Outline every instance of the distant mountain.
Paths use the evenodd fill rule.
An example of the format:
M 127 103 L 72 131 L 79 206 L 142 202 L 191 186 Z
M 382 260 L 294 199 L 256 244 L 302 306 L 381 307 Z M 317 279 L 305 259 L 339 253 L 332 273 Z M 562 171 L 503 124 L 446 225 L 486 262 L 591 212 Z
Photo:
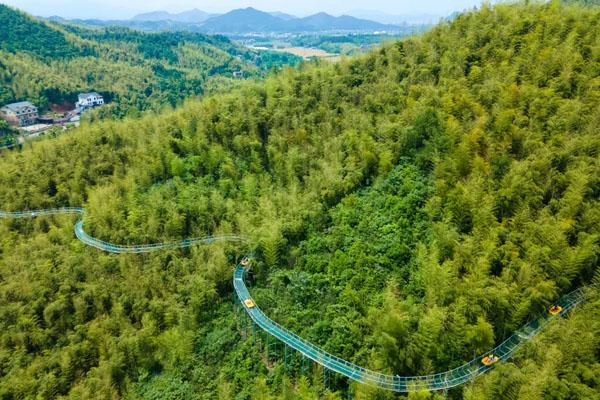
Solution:
M 167 20 L 171 19 L 172 15 L 168 12 L 164 11 L 156 11 L 152 12 L 144 13 L 136 15 L 132 18 L 131 19 L 135 21 L 158 21 Z
M 211 14 L 198 9 L 194 9 L 179 13 L 171 13 L 164 11 L 157 11 L 135 15 L 131 20 L 136 21 L 167 21 L 167 20 L 185 23 L 200 23 L 205 21 L 212 17 L 216 16 L 216 14 Z
M 413 14 L 393 15 L 378 11 L 370 10 L 357 9 L 348 12 L 346 14 L 354 17 L 364 19 L 375 21 L 385 24 L 430 24 L 437 23 L 444 15 L 428 14 Z
M 137 15 L 129 20 L 100 20 L 96 19 L 78 20 L 68 20 L 72 23 L 95 26 L 121 26 L 144 31 L 185 31 L 218 34 L 242 35 L 253 33 L 270 33 L 337 32 L 354 32 L 379 31 L 396 32 L 400 30 L 400 26 L 388 25 L 347 15 L 336 17 L 323 12 L 302 18 L 279 12 L 265 12 L 249 7 L 242 9 L 237 9 L 221 15 L 210 14 L 197 9 L 175 14 L 164 11 L 156 11 Z M 50 20 L 64 22 L 66 21 L 58 17 L 51 17 Z
M 138 20 L 111 20 L 89 19 L 72 19 L 68 20 L 58 17 L 51 17 L 47 19 L 48 21 L 71 24 L 89 27 L 123 27 L 146 32 L 160 32 L 164 31 L 177 32 L 195 32 L 202 33 L 199 23 L 188 23 L 169 20 L 160 20 L 152 21 Z
M 296 18 L 287 14 L 264 12 L 250 7 L 243 9 L 237 9 L 216 17 L 211 18 L 200 26 L 200 30 L 212 33 L 230 33 L 243 34 L 247 33 L 286 32 L 290 33 L 301 32 L 353 31 L 398 30 L 398 26 L 387 25 L 371 21 L 348 16 L 335 17 L 325 13 L 319 13 L 303 18 Z
M 296 31 L 302 25 L 297 23 L 295 19 L 287 21 L 279 17 L 274 16 L 269 13 L 258 10 L 251 7 L 240 9 L 233 10 L 225 14 L 209 19 L 203 24 L 202 28 L 205 32 L 220 33 L 242 33 L 265 32 L 277 32 Z
M 295 19 L 297 19 L 299 18 L 293 15 L 281 12 L 269 12 L 270 15 L 280 18 L 287 21 Z
M 216 16 L 219 14 L 208 13 L 198 9 L 194 9 L 187 11 L 176 14 L 174 14 L 176 18 L 175 20 L 181 22 L 185 22 L 196 23 L 203 22 L 207 20 L 212 17 Z
M 322 12 L 298 20 L 299 22 L 315 31 L 340 30 L 349 31 L 372 30 L 385 30 L 390 28 L 390 26 L 376 22 L 357 18 L 345 15 L 339 17 L 335 17 L 326 13 Z

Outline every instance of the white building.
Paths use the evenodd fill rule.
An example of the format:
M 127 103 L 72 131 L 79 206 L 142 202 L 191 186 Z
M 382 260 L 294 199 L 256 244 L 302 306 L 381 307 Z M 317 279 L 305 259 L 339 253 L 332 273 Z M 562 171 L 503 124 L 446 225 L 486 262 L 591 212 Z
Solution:
M 83 109 L 91 108 L 97 106 L 103 105 L 104 103 L 103 97 L 99 94 L 95 92 L 89 93 L 83 93 L 78 95 L 78 102 L 76 103 L 76 107 Z

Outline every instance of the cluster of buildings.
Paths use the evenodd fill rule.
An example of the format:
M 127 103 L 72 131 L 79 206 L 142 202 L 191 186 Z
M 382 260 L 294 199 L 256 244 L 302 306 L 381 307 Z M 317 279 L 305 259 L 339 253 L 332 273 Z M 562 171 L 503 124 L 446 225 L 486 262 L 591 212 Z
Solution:
M 25 127 L 33 125 L 41 121 L 38 112 L 38 107 L 27 101 L 23 101 L 6 105 L 0 108 L 0 117 L 13 126 L 20 127 Z M 94 91 L 90 93 L 82 93 L 78 95 L 78 100 L 73 111 L 66 113 L 64 118 L 52 121 L 55 123 L 64 123 L 78 118 L 78 114 L 88 109 L 105 104 L 102 96 Z

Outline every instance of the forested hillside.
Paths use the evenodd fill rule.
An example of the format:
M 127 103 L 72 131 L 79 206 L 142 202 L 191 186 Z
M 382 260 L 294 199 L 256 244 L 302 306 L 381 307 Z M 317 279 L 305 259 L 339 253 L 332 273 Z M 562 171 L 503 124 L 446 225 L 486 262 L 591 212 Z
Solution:
M 88 91 L 99 91 L 112 105 L 103 110 L 104 114 L 120 116 L 149 108 L 155 109 L 168 104 L 173 105 L 186 97 L 203 94 L 208 80 L 212 77 L 231 77 L 234 71 L 244 71 L 247 77 L 260 76 L 273 67 L 298 63 L 301 59 L 285 53 L 251 51 L 235 44 L 224 37 L 182 32 L 143 33 L 122 28 L 104 28 L 96 30 L 42 22 L 6 6 L 0 4 L 0 24 L 8 29 L 0 30 L 0 104 L 29 99 L 44 110 L 52 103 L 76 102 L 78 93 Z
M 16 210 L 61 206 L 84 206 L 86 230 L 102 239 L 120 243 L 144 243 L 235 231 L 250 237 L 250 246 L 219 244 L 141 255 L 108 255 L 85 246 L 73 237 L 73 217 L 61 216 L 22 220 L 0 220 L 0 398 L 145 399 L 342 399 L 390 399 L 403 397 L 332 377 L 328 389 L 318 368 L 301 375 L 297 358 L 287 374 L 282 363 L 268 363 L 250 338 L 244 338 L 232 306 L 231 270 L 242 254 L 254 253 L 252 294 L 269 317 L 333 354 L 378 371 L 406 376 L 450 369 L 493 347 L 567 291 L 599 281 L 600 223 L 600 9 L 556 3 L 484 6 L 418 37 L 390 44 L 369 54 L 335 64 L 307 64 L 275 74 L 262 83 L 244 82 L 239 88 L 154 115 L 94 123 L 50 141 L 39 141 L 20 152 L 6 153 L 0 162 L 0 197 L 3 209 Z M 514 359 L 497 365 L 489 374 L 448 393 L 411 393 L 409 399 L 591 399 L 600 398 L 600 301 L 598 296 L 525 346 Z

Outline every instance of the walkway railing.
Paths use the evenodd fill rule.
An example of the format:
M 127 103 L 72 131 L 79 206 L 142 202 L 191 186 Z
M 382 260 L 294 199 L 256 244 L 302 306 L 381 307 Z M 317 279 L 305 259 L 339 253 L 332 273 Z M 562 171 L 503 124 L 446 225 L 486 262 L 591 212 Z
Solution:
M 74 231 L 77 238 L 84 243 L 92 247 L 111 253 L 145 253 L 154 251 L 189 247 L 198 244 L 207 244 L 224 241 L 247 241 L 246 237 L 232 234 L 191 238 L 178 241 L 139 245 L 123 245 L 106 242 L 91 236 L 84 231 L 83 222 L 84 209 L 80 208 L 57 208 L 55 209 L 33 210 L 28 211 L 10 212 L 0 211 L 0 218 L 31 218 L 39 216 L 43 216 L 61 214 L 80 214 L 80 219 L 76 222 Z
M 406 376 L 390 375 L 377 372 L 364 368 L 331 354 L 298 336 L 267 317 L 253 300 L 245 283 L 244 278 L 246 268 L 239 264 L 234 273 L 233 284 L 238 298 L 245 311 L 256 325 L 269 334 L 313 361 L 327 369 L 333 371 L 357 382 L 384 389 L 399 392 L 406 392 L 422 390 L 444 390 L 460 385 L 469 381 L 491 369 L 493 365 L 485 366 L 481 359 L 487 355 L 493 354 L 502 361 L 512 357 L 517 350 L 553 320 L 563 315 L 586 299 L 586 288 L 578 289 L 562 297 L 556 304 L 561 307 L 561 311 L 556 315 L 543 315 L 529 322 L 492 350 L 454 369 L 441 373 L 419 376 Z M 252 300 L 249 307 L 243 300 Z M 598 285 L 592 285 L 592 289 L 597 289 Z
M 255 303 L 250 308 L 243 300 L 253 300 L 244 281 L 246 268 L 238 264 L 233 276 L 233 285 L 238 299 L 251 320 L 264 331 L 326 369 L 340 374 L 354 381 L 384 389 L 399 392 L 405 392 L 423 390 L 441 390 L 454 387 L 469 381 L 491 369 L 492 365 L 482 365 L 482 357 L 493 354 L 502 362 L 513 356 L 517 350 L 556 318 L 563 315 L 587 299 L 587 293 L 598 289 L 598 284 L 576 290 L 559 299 L 555 304 L 559 306 L 561 311 L 556 315 L 542 315 L 526 324 L 498 346 L 486 353 L 454 369 L 437 374 L 418 376 L 403 376 L 384 374 L 367 369 L 331 354 L 291 332 L 266 316 Z M 219 241 L 228 241 L 247 242 L 248 238 L 234 234 L 193 238 L 172 242 L 138 245 L 121 245 L 106 242 L 93 237 L 86 233 L 83 228 L 84 208 L 63 208 L 10 212 L 0 211 L 0 218 L 31 218 L 59 214 L 78 214 L 80 218 L 75 225 L 75 235 L 82 242 L 103 251 L 114 253 L 143 253 L 160 250 L 188 247 L 197 244 L 208 244 Z

